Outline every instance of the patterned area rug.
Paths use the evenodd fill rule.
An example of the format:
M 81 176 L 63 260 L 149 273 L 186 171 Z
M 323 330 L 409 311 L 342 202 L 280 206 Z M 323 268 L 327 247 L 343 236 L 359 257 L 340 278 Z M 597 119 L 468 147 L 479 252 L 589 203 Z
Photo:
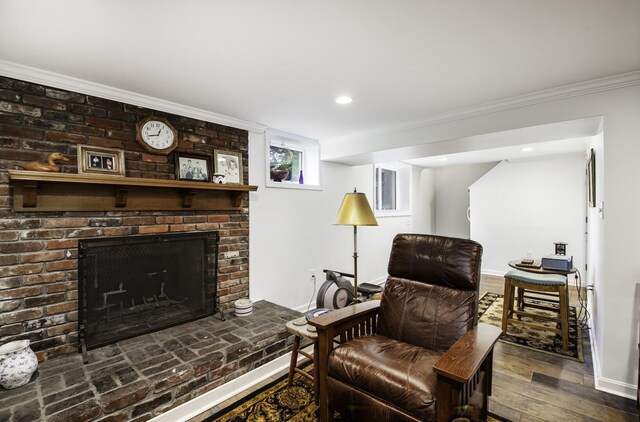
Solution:
M 500 340 L 509 343 L 552 354 L 584 363 L 582 337 L 582 333 L 577 323 L 575 307 L 570 306 L 569 313 L 569 342 L 567 354 L 562 351 L 562 336 L 552 332 L 510 324 L 507 333 L 503 333 Z M 479 302 L 478 312 L 481 321 L 501 328 L 503 307 L 503 295 L 492 293 L 485 293 Z M 544 315 L 555 316 L 556 312 L 528 308 L 527 312 Z M 553 327 L 556 323 L 549 321 L 541 323 Z M 536 300 L 526 300 L 525 303 L 541 303 Z M 522 321 L 527 321 L 527 317 L 523 317 Z
M 287 374 L 261 388 L 230 406 L 205 419 L 206 422 L 214 421 L 227 422 L 276 422 L 281 421 L 314 422 L 318 420 L 318 408 L 315 404 L 312 382 L 296 373 L 291 388 L 287 388 Z M 309 364 L 303 369 L 311 374 L 313 366 Z M 341 421 L 337 413 L 335 421 Z
M 319 412 L 314 400 L 312 382 L 296 374 L 291 388 L 287 388 L 287 376 L 285 375 L 226 408 L 207 418 L 206 422 L 218 421 L 223 422 L 278 422 L 282 421 L 305 422 L 314 422 L 319 421 Z M 509 421 L 504 418 L 488 416 L 488 422 Z M 337 412 L 334 417 L 336 422 L 344 421 Z M 310 364 L 305 369 L 309 374 L 313 370 Z

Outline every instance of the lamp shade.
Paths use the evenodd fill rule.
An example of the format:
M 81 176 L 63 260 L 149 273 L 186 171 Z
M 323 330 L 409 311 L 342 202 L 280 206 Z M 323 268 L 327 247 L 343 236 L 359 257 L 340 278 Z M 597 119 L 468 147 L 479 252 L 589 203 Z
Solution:
M 333 225 L 376 226 L 379 224 L 378 223 L 375 217 L 367 199 L 364 193 L 353 192 L 345 194 L 345 195 Z

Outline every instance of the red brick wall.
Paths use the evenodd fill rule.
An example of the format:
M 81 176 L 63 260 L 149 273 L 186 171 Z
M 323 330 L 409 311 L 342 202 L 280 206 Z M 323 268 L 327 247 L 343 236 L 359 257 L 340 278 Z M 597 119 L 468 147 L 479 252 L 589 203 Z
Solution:
M 178 150 L 213 155 L 214 149 L 237 151 L 243 154 L 244 180 L 248 180 L 248 132 L 242 130 L 77 93 L 52 88 L 0 76 L 0 344 L 15 339 L 28 338 L 41 360 L 77 351 L 78 288 L 77 275 L 78 238 L 108 236 L 122 236 L 153 233 L 220 230 L 219 285 L 222 307 L 228 309 L 237 298 L 248 296 L 248 250 L 249 212 L 247 207 L 240 211 L 112 212 L 13 212 L 12 191 L 7 169 L 19 169 L 17 164 L 44 159 L 51 151 L 61 152 L 73 159 L 63 167 L 63 172 L 76 173 L 76 150 L 78 144 L 102 146 L 125 150 L 126 176 L 134 177 L 174 179 L 174 153 L 167 156 L 149 154 L 135 141 L 135 123 L 148 114 L 166 117 L 179 131 Z M 239 251 L 239 258 L 225 259 L 224 252 Z

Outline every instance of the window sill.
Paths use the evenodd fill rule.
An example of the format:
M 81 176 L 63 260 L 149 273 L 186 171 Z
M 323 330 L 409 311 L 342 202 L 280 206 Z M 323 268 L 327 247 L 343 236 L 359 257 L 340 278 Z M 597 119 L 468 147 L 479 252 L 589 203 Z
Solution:
M 375 213 L 375 217 L 378 218 L 383 218 L 402 217 L 411 217 L 413 213 L 409 212 L 404 212 L 400 211 L 402 212 L 392 213 L 385 213 L 381 214 Z
M 288 183 L 267 181 L 265 185 L 266 188 L 290 189 L 295 190 L 310 190 L 321 191 L 323 186 L 319 185 L 304 184 Z

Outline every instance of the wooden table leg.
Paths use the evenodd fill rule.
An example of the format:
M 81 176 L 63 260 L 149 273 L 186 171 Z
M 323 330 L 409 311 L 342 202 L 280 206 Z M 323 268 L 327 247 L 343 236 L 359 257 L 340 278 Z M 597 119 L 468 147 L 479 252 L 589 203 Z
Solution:
M 297 336 L 294 336 L 294 341 L 293 348 L 291 354 L 291 358 L 289 371 L 288 382 L 288 387 L 290 387 L 293 381 L 295 370 L 297 363 L 298 352 L 300 345 L 301 337 Z
M 524 301 L 524 297 L 525 289 L 522 287 L 517 287 L 517 306 L 518 310 L 523 312 L 525 307 Z M 522 317 L 520 314 L 517 314 L 517 319 L 521 321 Z
M 314 344 L 314 357 L 313 361 L 314 369 L 313 368 L 314 374 L 314 388 L 315 404 L 319 406 L 319 398 L 320 394 L 319 389 L 319 363 L 318 359 L 319 353 L 319 345 L 317 340 Z
M 513 304 L 513 287 L 511 284 L 509 279 L 505 278 L 505 283 L 503 301 L 503 309 L 502 326 L 502 330 L 506 335 L 508 324 L 508 320 L 510 317 L 510 308 Z
M 568 351 L 568 339 L 569 335 L 568 318 L 568 310 L 569 306 L 568 299 L 568 288 L 563 286 L 559 289 L 560 303 L 560 319 L 562 335 L 562 339 L 563 351 L 566 352 Z

